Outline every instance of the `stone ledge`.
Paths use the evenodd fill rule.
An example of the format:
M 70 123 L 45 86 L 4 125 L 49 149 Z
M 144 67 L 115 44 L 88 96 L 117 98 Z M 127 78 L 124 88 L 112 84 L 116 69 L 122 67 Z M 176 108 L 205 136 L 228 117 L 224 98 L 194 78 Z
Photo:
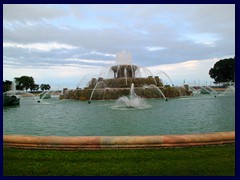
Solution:
M 222 144 L 235 143 L 235 131 L 231 131 L 229 132 L 222 132 L 199 134 L 171 135 L 142 136 L 37 136 L 15 135 L 3 135 L 3 143 L 4 147 L 20 148 L 29 149 L 46 149 L 69 150 L 87 150 L 94 149 L 92 150 L 103 149 L 145 149 L 150 148 L 173 147 L 201 146 L 204 145 L 217 145 Z

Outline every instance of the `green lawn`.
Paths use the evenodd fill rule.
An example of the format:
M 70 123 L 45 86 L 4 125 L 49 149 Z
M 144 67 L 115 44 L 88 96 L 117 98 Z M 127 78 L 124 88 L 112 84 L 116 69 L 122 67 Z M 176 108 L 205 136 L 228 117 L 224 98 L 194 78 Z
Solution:
M 190 147 L 186 148 L 164 148 L 160 149 L 134 150 L 108 150 L 76 151 L 37 150 L 24 150 L 7 148 L 3 148 L 3 172 L 4 176 L 18 175 L 29 176 L 49 175 L 56 176 L 84 176 L 88 175 L 97 176 L 110 176 L 114 175 L 119 176 L 125 175 L 142 176 L 167 176 L 182 175 L 186 176 L 205 175 L 209 176 L 213 175 L 220 176 L 235 176 L 235 145 L 224 145 L 222 146 Z

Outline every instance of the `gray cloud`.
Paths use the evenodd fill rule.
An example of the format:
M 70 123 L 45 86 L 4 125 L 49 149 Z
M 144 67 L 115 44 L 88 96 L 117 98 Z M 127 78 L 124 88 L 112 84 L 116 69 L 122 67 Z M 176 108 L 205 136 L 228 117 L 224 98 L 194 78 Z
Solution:
M 5 64 L 10 57 L 24 65 L 35 66 L 46 63 L 46 66 L 61 65 L 65 65 L 70 62 L 65 60 L 76 57 L 84 59 L 114 60 L 113 56 L 104 56 L 104 54 L 115 54 L 120 51 L 127 50 L 131 52 L 134 63 L 145 66 L 180 62 L 195 59 L 204 59 L 235 54 L 235 10 L 234 5 L 75 5 L 63 6 L 35 5 L 4 5 L 3 12 L 4 21 L 3 32 L 3 38 L 4 42 L 28 44 L 33 43 L 46 43 L 53 42 L 66 44 L 77 48 L 72 50 L 60 49 L 47 52 L 40 52 L 17 48 L 4 48 Z M 196 37 L 197 35 L 202 34 L 219 37 L 211 47 L 205 41 L 211 44 L 211 39 L 194 39 L 185 37 L 191 35 Z M 164 47 L 164 49 L 159 51 L 149 51 L 145 47 Z M 77 63 L 84 64 L 88 63 L 83 61 Z M 94 54 L 93 51 L 100 52 Z
M 36 5 L 26 4 L 20 4 L 22 5 L 16 4 L 4 4 L 3 7 L 3 18 L 4 20 L 13 21 L 33 21 L 40 20 L 44 18 L 51 18 L 49 19 L 61 17 L 66 15 L 66 11 L 64 9 L 57 7 L 56 7 L 53 5 L 50 6 L 46 5 L 34 4 Z

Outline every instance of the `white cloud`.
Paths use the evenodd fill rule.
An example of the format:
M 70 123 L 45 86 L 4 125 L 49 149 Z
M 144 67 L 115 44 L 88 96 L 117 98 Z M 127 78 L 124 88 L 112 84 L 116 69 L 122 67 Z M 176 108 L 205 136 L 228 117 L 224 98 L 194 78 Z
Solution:
M 20 48 L 32 50 L 45 51 L 49 51 L 59 49 L 65 49 L 69 50 L 71 49 L 75 49 L 78 47 L 74 46 L 65 44 L 58 43 L 56 42 L 40 43 L 25 44 L 10 42 L 3 42 L 3 47 L 7 47 Z
M 217 44 L 213 41 L 206 41 L 200 40 L 202 41 L 196 41 L 197 44 L 201 44 L 211 47 L 215 47 L 216 45 Z
M 116 57 L 116 55 L 115 54 L 103 53 L 96 51 L 92 51 L 89 53 L 87 54 L 93 54 L 100 55 L 108 57 Z
M 211 47 L 215 47 L 218 41 L 221 40 L 220 36 L 216 34 L 210 33 L 190 33 L 183 36 L 185 37 L 180 39 L 184 40 L 185 39 L 190 40 L 197 44 L 200 44 L 205 45 Z
M 155 46 L 149 46 L 144 48 L 147 49 L 149 51 L 158 51 L 166 49 L 165 47 Z
M 87 63 L 94 64 L 102 64 L 111 65 L 117 63 L 114 61 L 102 60 L 98 60 L 86 59 L 72 58 L 68 58 L 64 60 L 70 61 L 74 61 Z
M 197 70 L 198 69 L 200 64 L 202 63 L 196 60 L 191 60 L 193 61 L 188 61 L 180 63 L 178 63 L 178 66 L 187 70 Z
M 154 74 L 165 80 L 165 83 L 170 84 L 168 80 L 164 75 L 165 72 L 170 78 L 175 85 L 182 85 L 183 81 L 185 80 L 187 84 L 193 85 L 194 82 L 199 82 L 205 85 L 206 81 L 209 85 L 214 80 L 210 78 L 209 74 L 209 70 L 213 67 L 215 63 L 221 59 L 230 58 L 227 56 L 225 57 L 219 58 L 215 58 L 203 60 L 194 60 L 182 62 L 181 63 L 169 64 L 148 67 L 153 73 Z

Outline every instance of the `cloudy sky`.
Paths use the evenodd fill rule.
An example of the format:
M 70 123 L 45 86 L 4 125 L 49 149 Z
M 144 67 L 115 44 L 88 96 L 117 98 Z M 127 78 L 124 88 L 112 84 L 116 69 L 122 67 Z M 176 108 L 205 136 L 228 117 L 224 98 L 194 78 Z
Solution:
M 16 5 L 5 4 L 3 7 L 3 80 L 13 80 L 14 77 L 19 77 L 24 75 L 32 76 L 37 84 L 47 83 L 56 88 L 68 87 L 69 88 L 75 88 L 78 84 L 85 85 L 81 83 L 93 77 L 97 77 L 102 70 L 116 63 L 116 53 L 120 52 L 124 50 L 130 52 L 132 56 L 132 64 L 140 66 L 148 67 L 154 75 L 159 75 L 166 84 L 171 84 L 165 74 L 167 74 L 175 85 L 180 85 L 184 82 L 191 84 L 196 83 L 205 84 L 209 84 L 214 81 L 208 76 L 208 71 L 218 60 L 235 56 L 235 4 L 215 4 L 211 5 L 207 4 L 179 4 L 175 5 L 159 4 L 137 4 L 105 5 L 101 4 L 91 5 L 83 4 L 75 5 L 51 5 L 47 4 L 43 5 L 26 5 L 22 4 Z

